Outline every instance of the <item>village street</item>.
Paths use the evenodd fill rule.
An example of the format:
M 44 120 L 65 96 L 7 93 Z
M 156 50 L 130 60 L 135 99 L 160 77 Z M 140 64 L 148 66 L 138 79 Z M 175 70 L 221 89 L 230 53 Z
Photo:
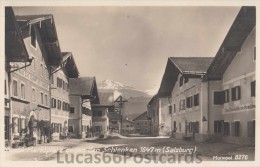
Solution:
M 184 161 L 191 163 L 200 163 L 201 161 L 212 161 L 214 156 L 223 157 L 228 157 L 233 156 L 232 160 L 235 160 L 235 156 L 242 155 L 247 155 L 245 160 L 254 160 L 254 147 L 248 147 L 224 143 L 219 143 L 201 144 L 190 141 L 176 140 L 176 139 L 160 137 L 125 137 L 121 138 L 117 137 L 116 138 L 98 139 L 93 140 L 81 139 L 72 139 L 58 142 L 46 143 L 32 147 L 6 150 L 6 160 L 23 161 L 55 161 L 58 163 L 100 163 L 94 155 L 100 154 L 101 163 L 104 162 L 103 155 L 105 154 L 107 158 L 104 160 L 108 163 L 114 160 L 117 163 L 123 163 L 127 161 L 144 162 L 158 161 L 163 162 L 170 161 L 170 156 L 171 157 L 176 156 L 171 161 L 173 163 L 180 161 L 185 163 Z M 194 157 L 188 157 L 184 155 L 190 155 L 187 151 L 187 149 L 195 149 Z M 127 149 L 129 149 L 127 153 L 121 151 Z M 178 159 L 181 153 L 183 156 Z M 159 156 L 165 153 L 165 156 Z M 163 153 L 163 148 L 166 148 Z M 72 162 L 73 157 L 74 155 L 74 161 Z M 70 158 L 65 159 L 66 156 Z M 136 148 L 137 152 L 134 152 Z M 90 155 L 92 158 L 90 161 Z M 77 158 L 75 157 L 81 155 Z

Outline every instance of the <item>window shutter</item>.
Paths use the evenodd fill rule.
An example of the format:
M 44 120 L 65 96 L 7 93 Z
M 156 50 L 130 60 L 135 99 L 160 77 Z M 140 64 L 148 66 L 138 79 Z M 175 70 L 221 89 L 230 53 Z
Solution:
M 233 88 L 231 90 L 231 94 L 232 98 L 231 96 L 232 101 L 235 101 L 236 97 L 236 90 L 237 89 Z
M 248 137 L 254 137 L 253 134 L 253 121 L 248 121 L 247 123 L 247 127 Z
M 191 96 L 190 99 L 190 107 L 193 107 L 193 96 Z
M 214 133 L 217 133 L 217 121 L 214 121 Z
M 21 118 L 18 118 L 18 126 L 17 124 L 18 128 L 18 133 L 22 132 L 21 131 Z
M 254 81 L 252 82 L 251 83 L 251 97 L 255 97 L 255 81 Z
M 241 87 L 239 86 L 237 86 L 238 92 L 238 99 L 237 100 L 241 99 Z
M 232 122 L 231 125 L 231 136 L 235 136 L 235 122 Z
M 224 120 L 220 121 L 221 127 L 220 131 L 223 136 L 224 134 L 224 121 L 222 121 Z

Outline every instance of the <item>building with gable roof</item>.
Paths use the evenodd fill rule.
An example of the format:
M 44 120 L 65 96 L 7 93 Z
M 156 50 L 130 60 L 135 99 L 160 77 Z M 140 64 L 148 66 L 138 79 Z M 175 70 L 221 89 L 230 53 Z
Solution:
M 80 138 L 85 138 L 91 136 L 92 120 L 92 113 L 93 115 L 92 105 L 100 103 L 99 98 L 96 81 L 95 77 L 81 77 L 79 78 L 70 78 L 69 81 L 70 86 L 69 89 L 70 111 L 69 116 L 68 127 L 68 131 L 73 137 Z
M 61 135 L 62 136 L 66 136 L 68 129 L 68 123 L 70 107 L 69 92 L 69 78 L 78 78 L 79 73 L 72 54 L 71 52 L 63 52 L 62 54 L 63 58 L 61 64 L 57 67 L 53 67 L 51 71 L 51 77 L 50 75 L 51 85 L 51 113 L 52 135 L 52 139 L 55 140 L 60 140 Z
M 148 107 L 152 116 L 152 120 L 159 120 L 158 135 L 172 135 L 176 138 L 183 139 L 193 139 L 200 142 L 212 140 L 222 141 L 240 144 L 254 144 L 255 136 L 255 62 L 256 58 L 255 35 L 255 22 L 256 16 L 255 11 L 255 7 L 242 7 L 232 25 L 218 51 L 214 58 L 196 57 L 179 58 L 177 57 L 169 58 L 167 64 L 158 93 L 149 103 Z M 158 116 L 153 115 L 158 109 Z
M 148 114 L 146 110 L 145 112 L 144 112 L 134 119 L 133 118 L 133 122 L 135 123 L 135 132 L 142 135 L 151 135 L 151 119 Z
M 198 133 L 204 130 L 202 119 L 201 119 L 204 108 L 202 104 L 202 99 L 204 91 L 204 86 L 202 82 L 202 78 L 206 73 L 209 66 L 213 59 L 214 58 L 208 57 L 170 57 L 168 60 L 165 72 L 157 95 L 159 102 L 159 135 L 172 135 L 174 132 L 177 138 L 182 138 L 185 136 L 189 136 L 194 133 Z
M 28 16 L 17 16 L 11 22 L 16 22 L 18 29 L 13 38 L 12 36 L 7 36 L 6 41 L 7 42 L 6 49 L 8 50 L 12 50 L 10 55 L 7 50 L 7 53 L 8 69 L 10 85 L 9 83 L 10 91 L 10 125 L 12 128 L 10 135 L 11 142 L 17 146 L 17 143 L 23 144 L 26 140 L 25 139 L 28 134 L 34 143 L 45 141 L 50 141 L 51 138 L 50 133 L 51 129 L 50 122 L 51 118 L 50 105 L 50 77 L 51 67 L 58 66 L 62 58 L 53 17 L 52 15 L 32 15 Z M 13 54 L 20 49 L 21 53 L 17 55 L 24 55 L 28 54 L 30 61 L 24 60 L 24 62 L 10 61 L 16 59 Z M 17 41 L 10 45 L 8 43 L 13 39 Z M 11 30 L 12 26 L 7 25 L 7 31 Z M 7 14 L 7 18 L 9 8 L 6 8 Z M 13 45 L 19 43 L 21 45 Z
M 207 71 L 207 75 L 205 77 L 205 81 L 208 82 L 209 88 L 208 96 L 209 100 L 209 106 L 208 119 L 209 133 L 219 135 L 222 141 L 240 144 L 254 144 L 255 138 L 255 93 L 256 87 L 255 83 L 256 55 L 256 31 L 255 27 L 256 23 L 256 7 L 242 7 L 232 25 L 218 51 L 212 63 Z M 218 84 L 218 88 L 212 88 L 212 84 Z
M 13 116 L 10 104 L 10 96 L 11 73 L 16 71 L 13 70 L 19 69 L 18 64 L 22 65 L 21 66 L 20 68 L 24 68 L 29 64 L 31 63 L 31 59 L 29 59 L 29 55 L 26 48 L 18 25 L 17 24 L 15 16 L 13 11 L 11 7 L 6 7 L 5 10 L 5 76 L 4 89 L 5 97 L 4 101 L 5 105 L 4 130 L 4 137 L 6 145 L 6 146 L 11 145 L 13 140 L 13 131 L 15 132 L 16 131 L 16 127 L 11 125 L 13 125 L 12 119 L 13 121 Z M 11 66 L 11 64 L 16 65 L 13 63 L 17 63 L 17 66 Z

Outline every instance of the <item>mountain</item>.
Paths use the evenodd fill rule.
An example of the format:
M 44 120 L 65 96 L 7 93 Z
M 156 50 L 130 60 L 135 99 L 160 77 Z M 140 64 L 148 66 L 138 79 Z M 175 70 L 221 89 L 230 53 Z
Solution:
M 128 98 L 126 99 L 133 97 L 151 97 L 151 95 L 150 95 L 144 91 L 140 90 L 137 89 L 131 86 L 125 85 L 116 81 L 110 80 L 106 79 L 108 80 L 105 80 L 100 83 L 98 83 L 98 89 L 105 90 L 112 90 L 110 91 L 116 90 L 121 93 L 123 97 Z
M 150 100 L 152 96 L 145 91 L 139 90 L 131 86 L 125 85 L 116 81 L 110 80 L 107 79 L 98 84 L 98 88 L 100 91 L 101 92 L 105 90 L 105 92 L 109 91 L 114 92 L 119 92 L 122 96 L 128 100 L 127 104 L 126 102 L 125 104 L 123 110 L 122 108 L 122 113 L 124 117 L 128 117 L 130 121 L 131 120 L 132 120 L 147 110 L 147 105 Z

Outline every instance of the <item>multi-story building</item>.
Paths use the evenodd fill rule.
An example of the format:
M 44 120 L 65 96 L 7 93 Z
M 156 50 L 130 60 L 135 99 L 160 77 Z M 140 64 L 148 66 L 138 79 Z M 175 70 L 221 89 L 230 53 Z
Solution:
M 159 135 L 169 134 L 172 132 L 176 138 L 195 138 L 196 141 L 219 140 L 223 140 L 227 142 L 253 144 L 255 135 L 255 61 L 256 57 L 255 38 L 255 7 L 242 7 L 232 25 L 217 53 L 213 60 L 210 58 L 190 58 L 169 58 L 160 88 L 157 95 L 158 99 L 159 113 Z M 162 123 L 165 129 L 160 129 L 160 123 Z M 156 105 L 153 108 L 155 111 Z M 237 68 L 242 66 L 244 68 Z
M 70 111 L 69 115 L 68 128 L 68 132 L 70 132 L 72 136 L 72 137 L 81 138 L 85 138 L 91 136 L 92 122 L 92 105 L 95 104 L 100 104 L 99 99 L 95 77 L 81 77 L 79 78 L 70 78 L 69 81 L 70 86 L 69 89 Z
M 145 112 L 144 112 L 140 115 L 134 119 L 133 120 L 134 124 L 135 122 L 135 127 L 136 133 L 138 133 L 142 135 L 151 135 L 151 119 L 146 110 Z
M 54 140 L 58 140 L 60 139 L 60 135 L 66 135 L 66 134 L 68 130 L 68 123 L 70 107 L 69 94 L 69 78 L 77 78 L 79 74 L 78 70 L 73 57 L 72 53 L 68 52 L 64 52 L 66 53 L 62 53 L 63 59 L 61 65 L 55 68 L 52 68 L 51 77 L 51 122 L 53 131 L 52 132 L 52 139 Z
M 12 128 L 11 140 L 22 140 L 27 133 L 37 141 L 47 141 L 50 137 L 50 121 L 51 117 L 50 112 L 50 70 L 52 66 L 57 66 L 62 59 L 57 35 L 53 17 L 52 15 L 32 15 L 30 16 L 16 16 L 16 20 L 19 27 L 19 31 L 21 32 L 24 44 L 31 60 L 28 64 L 26 62 L 22 63 L 10 63 L 10 103 L 11 113 L 10 117 L 12 117 L 11 121 L 10 121 Z M 19 45 L 15 46 L 11 47 L 19 47 Z
M 161 85 L 161 86 L 158 92 L 159 102 L 159 115 L 162 117 L 158 120 L 162 124 L 159 129 L 159 135 L 170 135 L 175 134 L 176 138 L 181 138 L 190 136 L 196 133 L 201 133 L 206 130 L 204 130 L 204 123 L 202 119 L 203 113 L 205 109 L 202 104 L 203 93 L 206 91 L 201 78 L 205 75 L 208 68 L 213 59 L 208 57 L 170 57 L 168 61 Z
M 242 7 L 232 25 L 207 72 L 207 81 L 209 84 L 209 91 L 208 93 L 210 106 L 208 115 L 209 119 L 209 132 L 220 135 L 223 141 L 235 143 L 254 144 L 255 136 L 255 88 L 256 50 L 256 31 L 255 27 L 256 21 L 256 11 L 255 7 Z M 219 86 L 217 88 L 211 87 L 212 83 Z
M 5 114 L 4 121 L 4 137 L 6 145 L 7 146 L 11 144 L 11 140 L 13 137 L 12 131 L 13 129 L 11 125 L 12 125 L 12 115 L 10 107 L 10 81 L 11 77 L 10 76 L 11 72 L 14 72 L 14 67 L 11 71 L 11 68 L 10 63 L 13 62 L 24 62 L 21 64 L 25 64 L 25 62 L 30 61 L 29 56 L 22 37 L 18 26 L 16 22 L 16 19 L 13 11 L 11 7 L 6 7 L 5 10 L 5 72 L 4 93 L 4 98 L 5 96 L 4 103 L 5 111 L 4 116 Z
M 159 127 L 160 124 L 161 126 L 161 122 L 159 122 L 160 118 L 159 111 L 159 101 L 157 95 L 156 95 L 152 97 L 147 106 L 147 108 L 148 114 L 151 119 L 151 135 L 154 136 L 158 136 L 159 134 L 160 125 Z
M 135 133 L 135 123 L 133 121 L 129 120 L 127 119 L 129 118 L 124 118 L 122 121 L 122 135 L 127 135 Z

